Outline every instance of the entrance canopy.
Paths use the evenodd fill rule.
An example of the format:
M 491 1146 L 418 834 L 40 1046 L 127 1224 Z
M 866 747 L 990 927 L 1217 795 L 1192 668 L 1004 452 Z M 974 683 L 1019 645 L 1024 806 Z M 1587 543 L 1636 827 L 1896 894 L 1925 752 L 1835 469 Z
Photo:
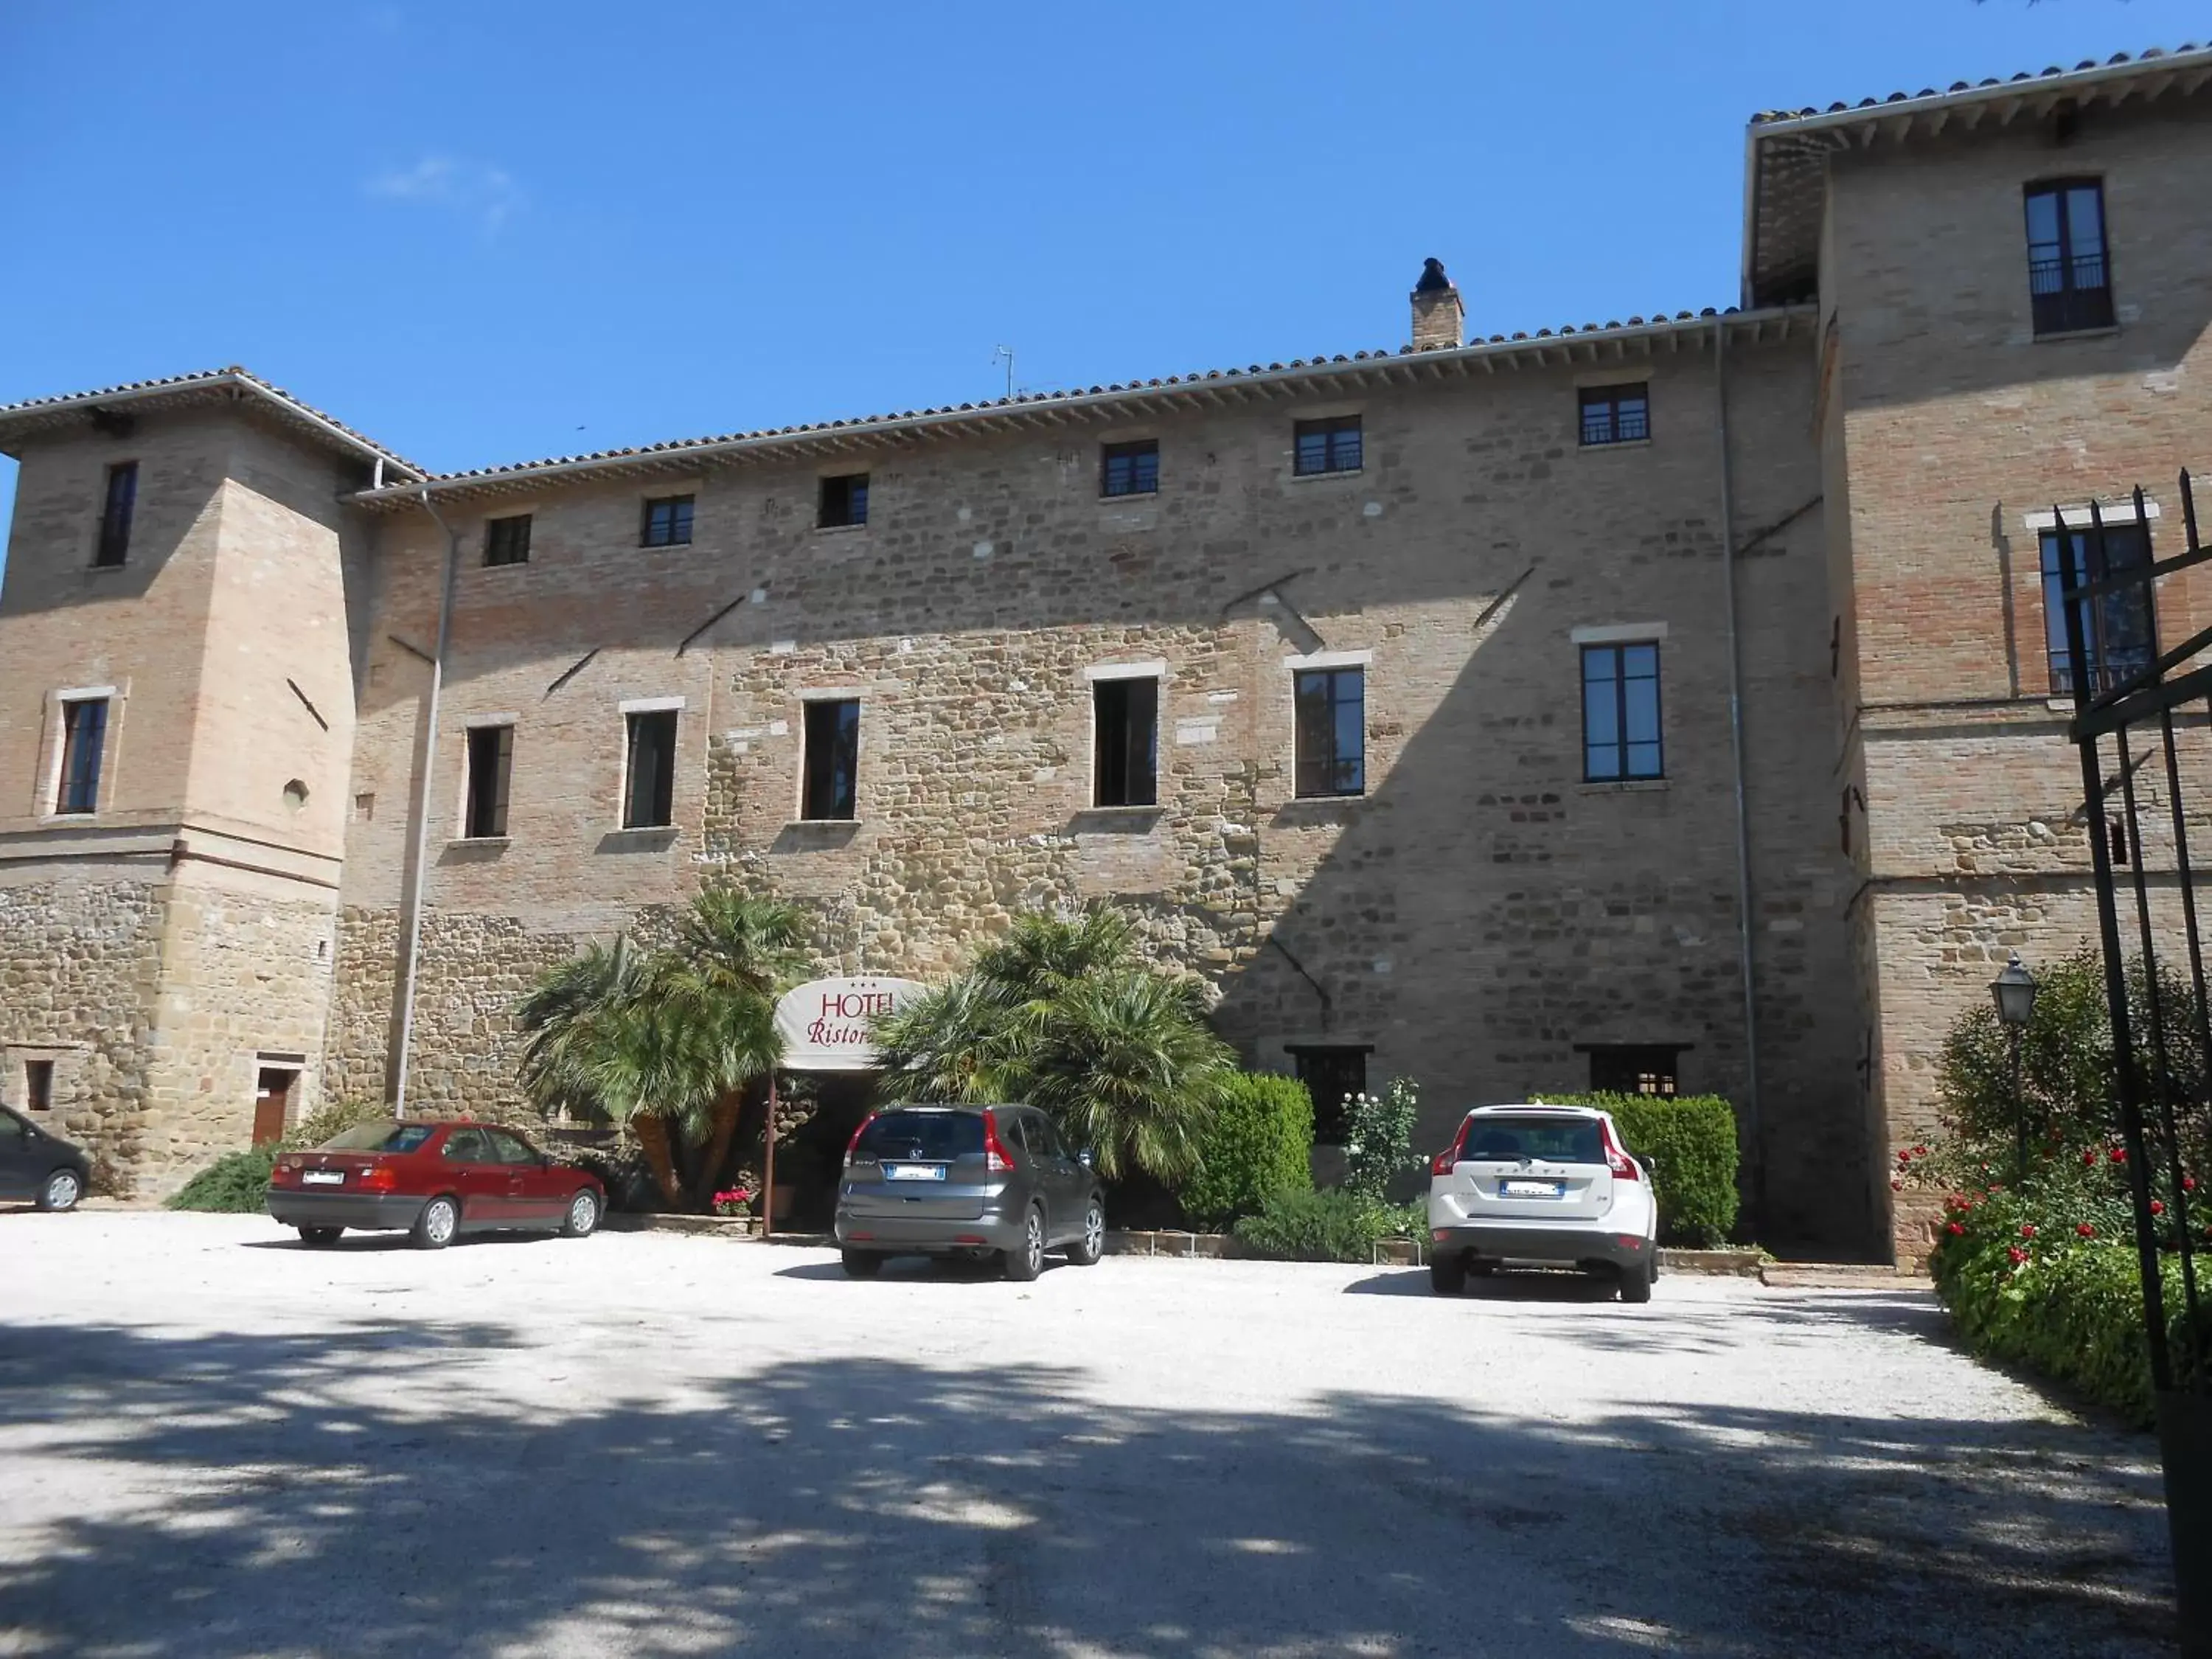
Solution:
M 784 1049 L 781 1069 L 809 1072 L 845 1072 L 872 1069 L 878 1063 L 878 1051 L 868 1037 L 872 1021 L 905 1006 L 928 988 L 915 981 L 896 978 L 864 976 L 830 978 L 805 983 L 784 994 L 777 1003 L 775 1024 Z

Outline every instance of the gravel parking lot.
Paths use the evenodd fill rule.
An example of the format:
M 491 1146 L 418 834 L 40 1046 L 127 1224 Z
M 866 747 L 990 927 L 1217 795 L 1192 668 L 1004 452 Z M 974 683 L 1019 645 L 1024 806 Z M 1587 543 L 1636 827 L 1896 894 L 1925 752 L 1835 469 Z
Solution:
M 2167 1651 L 2164 1525 L 2148 1441 L 2079 1422 L 1942 1345 L 1940 1317 L 1922 1292 L 1778 1291 L 1738 1281 L 1665 1279 L 1649 1308 L 1622 1308 L 1565 1279 L 1505 1282 L 1443 1303 L 1418 1271 L 1115 1259 L 1024 1286 L 895 1266 L 874 1284 L 845 1282 L 829 1252 L 665 1235 L 463 1243 L 434 1255 L 376 1237 L 311 1252 L 264 1219 L 114 1212 L 0 1217 L 0 1654 L 969 1655 L 2154 1654 Z

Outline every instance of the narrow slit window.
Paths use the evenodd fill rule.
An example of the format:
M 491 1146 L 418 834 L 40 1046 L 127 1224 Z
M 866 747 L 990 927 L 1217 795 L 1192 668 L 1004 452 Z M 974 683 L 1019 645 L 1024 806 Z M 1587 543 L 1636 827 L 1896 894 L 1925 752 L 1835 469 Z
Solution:
M 857 758 L 860 704 L 857 700 L 810 701 L 805 707 L 802 803 L 802 817 L 808 821 L 850 821 L 856 817 Z
M 1094 805 L 1103 807 L 1156 805 L 1158 680 L 1146 677 L 1097 681 L 1093 689 L 1095 733 Z
M 1584 447 L 1644 441 L 1650 436 L 1648 382 L 1628 385 L 1583 388 L 1580 392 L 1580 442 Z
M 672 824 L 672 794 L 678 712 L 672 709 L 629 714 L 627 717 L 627 749 L 623 823 L 625 829 L 661 828 Z
M 1658 647 L 1656 642 L 1584 646 L 1582 652 L 1586 782 L 1657 779 L 1664 776 L 1660 707 Z
M 1364 793 L 1364 671 L 1363 667 L 1298 672 L 1295 683 L 1296 794 L 1301 798 L 1356 796 Z
M 468 733 L 466 810 L 465 833 L 469 839 L 500 838 L 507 836 L 514 727 L 502 725 L 471 728 Z
M 1294 422 L 1294 471 L 1300 476 L 1359 471 L 1364 465 L 1362 416 L 1356 415 Z
M 97 810 L 108 704 L 105 697 L 69 701 L 63 705 L 63 750 L 59 783 L 54 810 L 57 814 L 92 814 Z
M 54 1062 L 47 1058 L 25 1061 L 26 1104 L 28 1110 L 34 1113 L 44 1113 L 52 1109 Z
M 2077 179 L 2030 185 L 2024 195 L 2033 332 L 2045 335 L 2113 326 L 2115 316 L 2111 283 L 2101 181 Z
M 865 526 L 868 522 L 869 474 L 863 473 L 823 477 L 820 481 L 817 526 L 824 529 Z
M 111 568 L 126 563 L 134 513 L 138 468 L 135 461 L 112 465 L 107 469 L 102 515 L 94 562 L 96 567 Z
M 689 494 L 647 500 L 643 504 L 641 545 L 650 548 L 690 544 L 692 539 L 695 497 Z
M 1156 440 L 1103 445 L 1102 453 L 1101 495 L 1108 497 L 1157 493 L 1158 487 L 1158 446 Z
M 529 561 L 533 518 L 529 514 L 519 514 L 487 520 L 485 526 L 483 564 L 488 567 L 522 564 Z

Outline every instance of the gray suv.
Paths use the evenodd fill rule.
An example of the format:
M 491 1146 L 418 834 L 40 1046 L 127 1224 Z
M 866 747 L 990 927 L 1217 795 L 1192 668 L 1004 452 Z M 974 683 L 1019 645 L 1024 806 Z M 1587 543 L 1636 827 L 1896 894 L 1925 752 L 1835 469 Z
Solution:
M 1020 1104 L 980 1106 L 902 1104 L 872 1114 L 857 1130 L 846 1152 L 834 1226 L 848 1276 L 872 1278 L 888 1256 L 901 1255 L 999 1255 L 1007 1278 L 1025 1282 L 1039 1276 L 1047 1250 L 1064 1247 L 1071 1263 L 1094 1265 L 1103 1253 L 1104 1198 L 1087 1152 L 1073 1156 L 1044 1113 Z

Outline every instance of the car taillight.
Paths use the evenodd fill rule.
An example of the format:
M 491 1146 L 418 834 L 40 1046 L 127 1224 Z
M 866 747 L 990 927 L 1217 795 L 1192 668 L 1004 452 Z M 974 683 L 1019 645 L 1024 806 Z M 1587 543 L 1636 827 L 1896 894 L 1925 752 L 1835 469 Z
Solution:
M 1453 1173 L 1459 1160 L 1468 1122 L 1463 1119 L 1449 1146 L 1433 1158 L 1431 1168 L 1433 1176 L 1449 1176 Z
M 854 1160 L 856 1148 L 863 1134 L 878 1115 L 871 1113 L 858 1125 L 848 1143 L 843 1159 L 843 1166 L 849 1169 Z
M 1640 1180 L 1640 1172 L 1633 1159 L 1623 1150 L 1615 1139 L 1611 1125 L 1607 1121 L 1602 1127 L 1607 1162 L 1614 1179 L 1632 1182 Z
M 987 1109 L 982 1115 L 985 1134 L 988 1173 L 1009 1173 L 1016 1167 L 998 1134 L 994 1115 Z
M 398 1184 L 398 1172 L 389 1166 L 375 1165 L 364 1170 L 355 1184 L 357 1190 L 389 1192 L 396 1190 Z

